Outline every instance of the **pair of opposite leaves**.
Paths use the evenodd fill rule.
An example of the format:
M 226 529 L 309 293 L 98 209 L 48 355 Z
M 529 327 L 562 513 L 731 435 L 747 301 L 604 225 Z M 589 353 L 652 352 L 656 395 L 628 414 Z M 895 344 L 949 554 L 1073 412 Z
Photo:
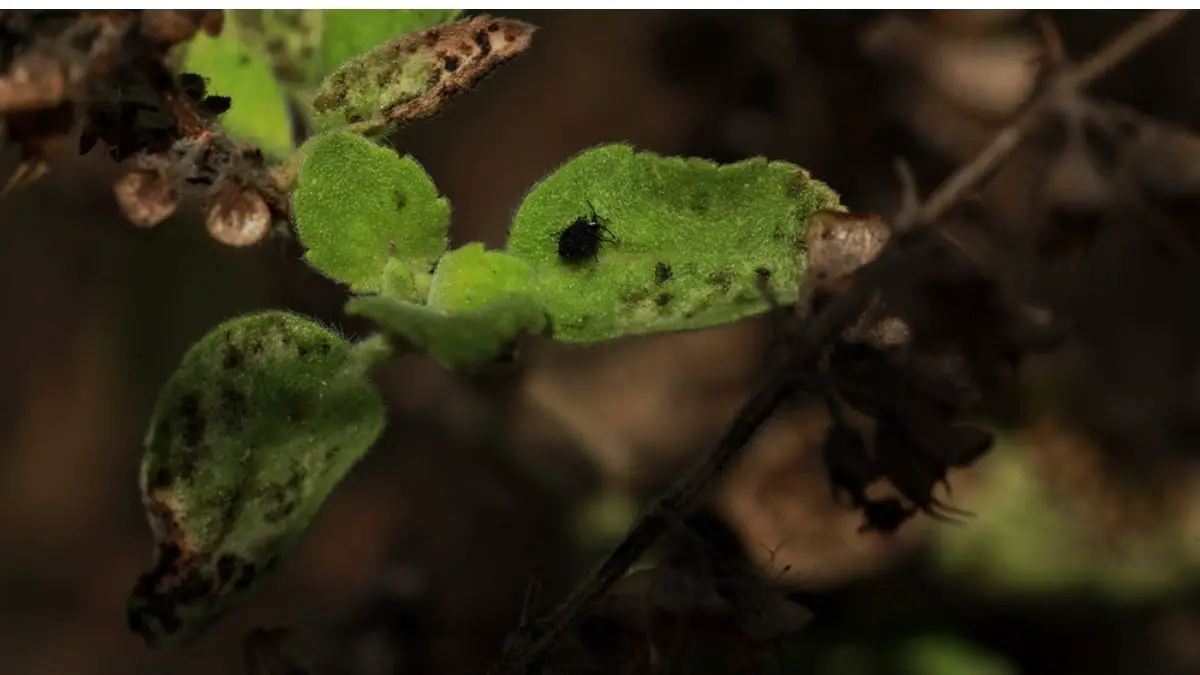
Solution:
M 155 539 L 155 566 L 138 580 L 129 603 L 129 626 L 155 647 L 184 646 L 233 606 L 291 551 L 329 493 L 381 435 L 386 414 L 368 374 L 398 344 L 424 351 L 451 367 L 469 368 L 490 361 L 505 344 L 522 332 L 545 332 L 563 341 L 595 342 L 632 334 L 696 329 L 728 323 L 768 309 L 757 288 L 766 275 L 784 303 L 795 300 L 803 273 L 802 248 L 807 221 L 817 209 L 840 208 L 835 193 L 794 165 L 757 159 L 722 167 L 700 159 L 664 158 L 619 143 L 585 151 L 538 184 L 518 208 L 505 251 L 488 250 L 476 243 L 447 251 L 450 208 L 420 165 L 353 133 L 331 132 L 310 141 L 293 198 L 298 233 L 314 269 L 351 287 L 350 311 L 373 318 L 385 333 L 355 344 L 305 317 L 277 310 L 241 317 L 220 325 L 190 349 L 160 395 L 147 439 L 139 480 Z M 593 260 L 580 265 L 562 263 L 557 246 L 561 231 L 594 207 L 614 235 Z

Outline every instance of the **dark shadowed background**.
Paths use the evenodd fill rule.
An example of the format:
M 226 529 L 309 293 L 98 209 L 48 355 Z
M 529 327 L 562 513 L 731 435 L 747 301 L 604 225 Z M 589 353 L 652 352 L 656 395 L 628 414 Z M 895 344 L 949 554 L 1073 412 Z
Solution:
M 560 598 L 627 526 L 634 509 L 715 438 L 747 393 L 768 335 L 758 320 L 700 333 L 642 338 L 585 350 L 535 344 L 519 382 L 468 381 L 414 356 L 390 365 L 381 377 L 394 413 L 385 439 L 336 491 L 295 557 L 252 601 L 182 653 L 151 653 L 124 627 L 124 597 L 151 554 L 135 481 L 140 444 L 156 392 L 189 344 L 225 317 L 256 308 L 287 306 L 352 330 L 358 325 L 339 316 L 344 291 L 307 270 L 282 240 L 238 251 L 209 240 L 195 207 L 146 232 L 124 222 L 112 198 L 113 163 L 96 152 L 82 159 L 64 156 L 49 177 L 0 201 L 0 597 L 0 672 L 24 675 L 224 674 L 241 672 L 239 637 L 254 626 L 291 624 L 349 674 L 477 674 L 497 654 L 506 631 Z M 977 466 L 952 477 L 954 503 L 978 514 L 960 526 L 917 519 L 893 539 L 857 532 L 860 517 L 833 504 L 812 445 L 823 434 L 824 416 L 804 408 L 770 422 L 712 502 L 768 574 L 799 592 L 817 614 L 812 629 L 781 652 L 777 670 L 835 675 L 965 675 L 977 673 L 1180 675 L 1200 673 L 1200 343 L 1200 270 L 1136 224 L 1118 223 L 1065 255 L 1033 256 L 1045 219 L 1043 169 L 1059 160 L 1062 142 L 1048 137 L 1017 153 L 978 196 L 988 225 L 985 247 L 1017 285 L 1069 317 L 1078 330 L 1069 347 L 1030 366 L 1025 394 L 1004 421 L 1001 445 Z M 453 240 L 502 245 L 510 216 L 531 184 L 584 147 L 626 140 L 644 149 L 730 161 L 756 155 L 797 162 L 839 191 L 851 209 L 893 214 L 900 205 L 893 158 L 906 157 L 925 191 L 974 153 L 1025 98 L 1033 84 L 1036 31 L 1023 12 L 494 12 L 540 25 L 534 47 L 432 120 L 408 128 L 396 143 L 418 158 L 453 205 Z M 1101 81 L 1094 92 L 1191 129 L 1200 128 L 1200 20 L 1194 15 Z M 1055 13 L 1068 55 L 1085 56 L 1133 18 L 1129 12 Z M 1053 171 L 1054 189 L 1073 195 L 1088 192 L 1088 166 Z M 1180 142 L 1184 159 L 1163 160 L 1171 177 L 1200 163 Z

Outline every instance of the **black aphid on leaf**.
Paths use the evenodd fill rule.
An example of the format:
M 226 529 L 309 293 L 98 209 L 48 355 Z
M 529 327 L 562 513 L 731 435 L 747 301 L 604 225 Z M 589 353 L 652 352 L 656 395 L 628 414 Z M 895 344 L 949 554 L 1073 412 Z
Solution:
M 598 254 L 602 243 L 617 241 L 589 201 L 590 215 L 578 217 L 559 234 L 557 246 L 557 254 L 560 260 L 569 265 L 579 265 L 595 258 Z

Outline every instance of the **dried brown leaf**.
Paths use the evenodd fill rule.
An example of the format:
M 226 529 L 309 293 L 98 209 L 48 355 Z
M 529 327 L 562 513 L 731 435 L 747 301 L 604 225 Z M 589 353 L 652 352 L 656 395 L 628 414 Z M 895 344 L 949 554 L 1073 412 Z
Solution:
M 326 129 L 348 124 L 362 132 L 391 128 L 435 114 L 456 95 L 466 90 L 498 66 L 528 49 L 535 31 L 535 26 L 513 20 L 479 16 L 406 35 L 376 48 L 346 63 L 324 82 L 313 103 L 317 126 Z

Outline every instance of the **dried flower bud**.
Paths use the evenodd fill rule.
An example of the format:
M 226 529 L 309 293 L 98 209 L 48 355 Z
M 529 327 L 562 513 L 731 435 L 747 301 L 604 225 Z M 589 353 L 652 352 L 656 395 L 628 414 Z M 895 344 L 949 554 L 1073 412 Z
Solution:
M 11 65 L 6 73 L 0 75 L 0 111 L 8 113 L 54 107 L 63 101 L 66 94 L 67 84 L 63 66 L 51 56 L 39 53 L 32 53 L 24 56 Z
M 254 189 L 231 181 L 221 181 L 215 186 L 206 209 L 206 226 L 213 238 L 226 245 L 238 247 L 250 246 L 261 241 L 269 231 L 272 221 L 271 211 L 265 199 Z
M 148 229 L 156 226 L 172 215 L 180 203 L 179 180 L 173 173 L 149 168 L 138 167 L 130 169 L 117 179 L 114 185 L 114 193 L 121 211 L 130 222 L 139 227 Z
M 877 256 L 891 236 L 890 226 L 880 216 L 873 214 L 859 214 L 822 210 L 812 215 L 805 237 L 810 280 L 820 286 L 851 274 Z

